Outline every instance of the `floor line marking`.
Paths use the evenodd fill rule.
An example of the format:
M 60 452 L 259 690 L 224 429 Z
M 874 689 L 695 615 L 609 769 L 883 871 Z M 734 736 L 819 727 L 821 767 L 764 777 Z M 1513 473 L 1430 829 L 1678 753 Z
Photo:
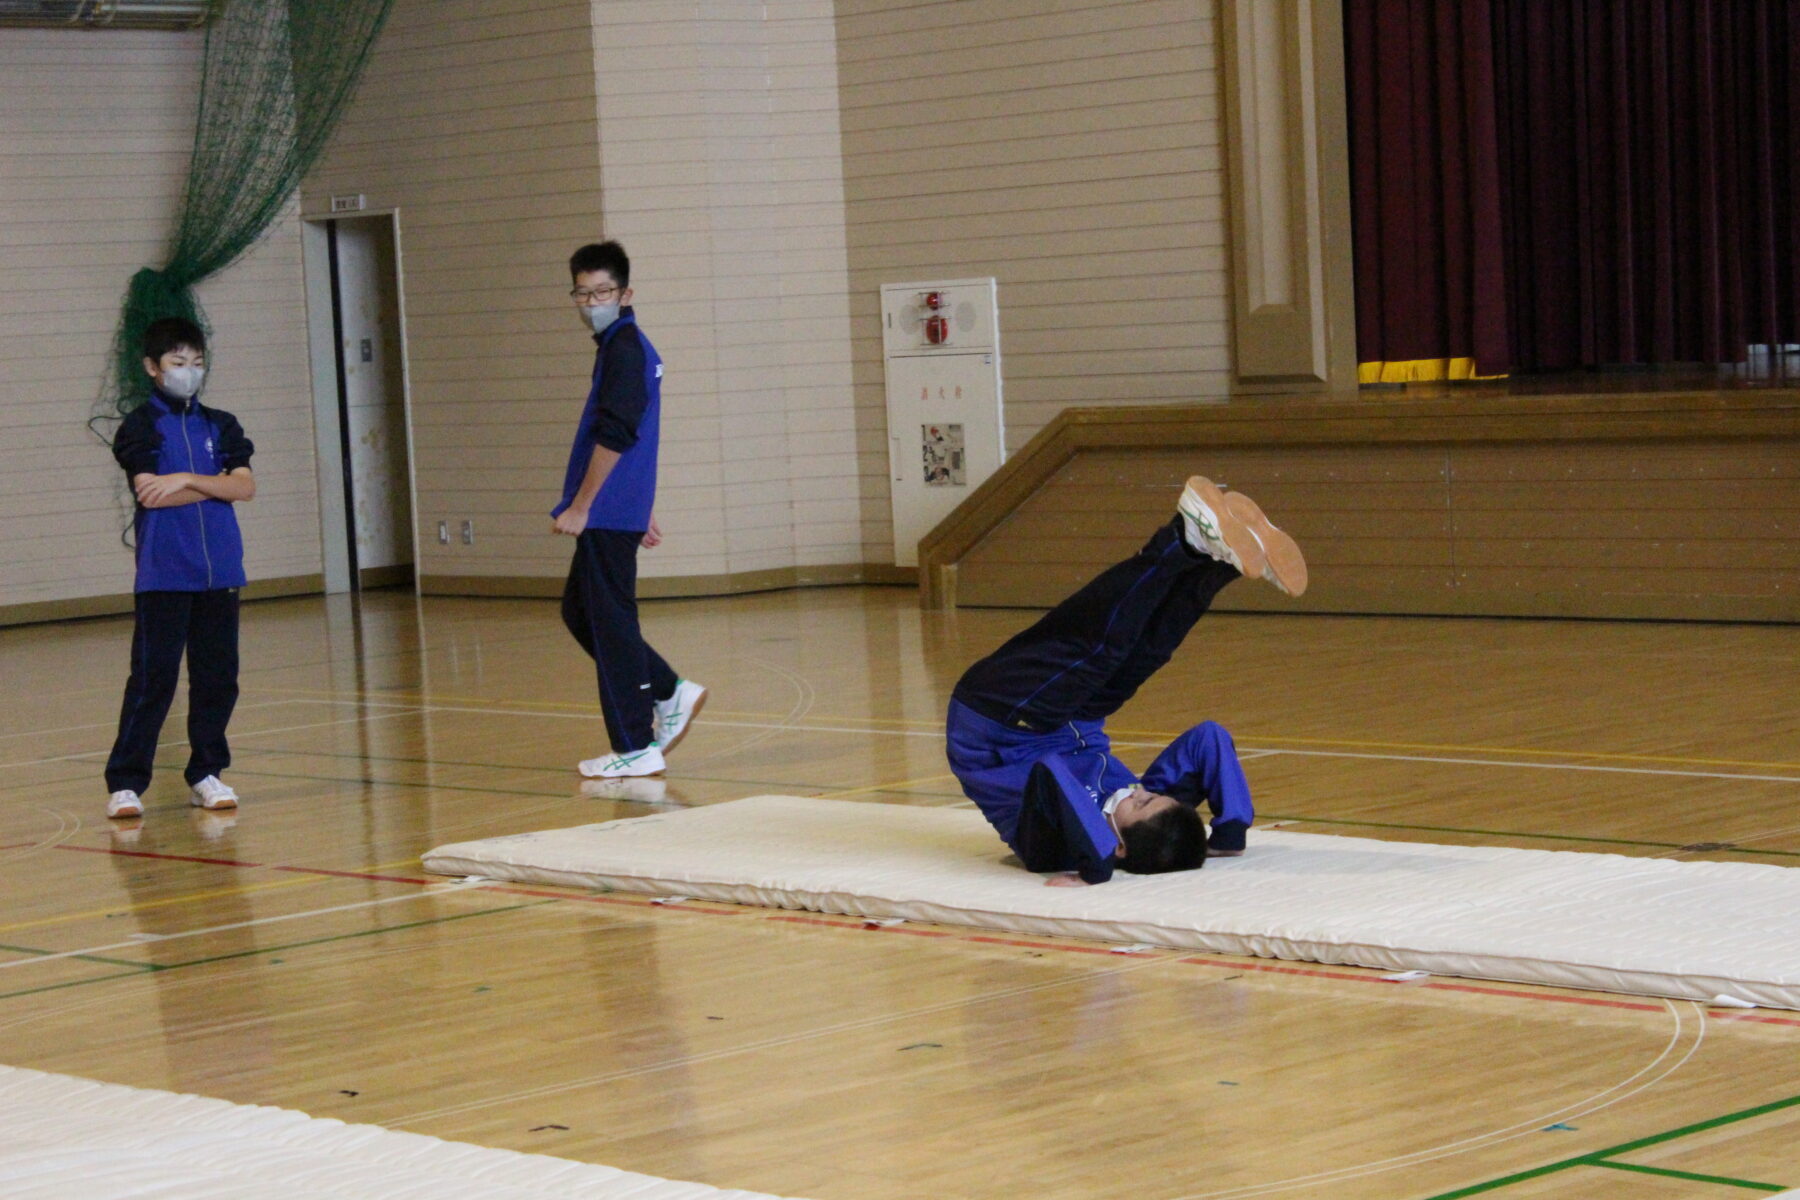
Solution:
M 1727 779 L 1769 782 L 1800 783 L 1800 776 L 1762 775 L 1758 774 L 1677 770 L 1665 768 L 1631 767 L 1593 764 L 1530 762 L 1509 762 L 1500 760 L 1420 755 L 1380 754 L 1363 752 L 1311 750 L 1283 748 L 1264 748 L 1269 755 L 1411 762 L 1430 762 L 1457 765 L 1499 766 L 1523 769 L 1556 770 L 1660 776 L 1665 777 Z M 1127 746 L 1132 743 L 1114 743 Z
M 1739 773 L 1685 771 L 1662 768 L 1605 766 L 1592 764 L 1516 762 L 1455 757 L 1293 749 L 1253 745 L 1272 754 L 1413 762 L 1438 762 L 1456 765 L 1478 765 L 1532 769 L 1619 773 L 1686 778 L 1693 777 L 1793 783 L 1800 783 L 1800 776 L 1782 776 Z M 790 731 L 797 733 L 831 733 L 928 738 L 942 741 L 943 733 L 937 730 L 874 730 L 856 727 L 707 719 L 708 726 Z M 539 716 L 572 719 L 587 719 L 564 713 L 525 713 L 515 710 L 454 706 L 426 705 L 421 711 L 503 716 Z M 1158 743 L 1127 741 L 1113 738 L 1112 745 L 1125 748 L 1162 749 Z M 1603 757 L 1585 752 L 1570 752 L 1569 757 Z M 1247 738 L 1243 741 L 1265 741 L 1282 739 Z
M 347 872 L 306 868 L 273 866 L 266 869 L 306 873 L 320 878 L 288 879 L 198 891 L 161 899 L 70 913 L 0 926 L 0 933 L 88 919 L 128 915 L 150 910 L 237 896 L 244 896 L 301 886 L 311 882 L 322 882 L 324 876 L 342 876 Z M 187 861 L 183 856 L 164 855 L 99 847 L 86 847 L 63 844 L 52 848 L 77 852 L 126 855 Z M 409 858 L 367 868 L 372 872 L 417 863 L 417 855 Z M 371 879 L 394 878 L 368 874 Z
M 1771 1193 L 1787 1191 L 1786 1185 L 1775 1184 L 1645 1165 L 1596 1159 L 1584 1164 L 1590 1166 L 1642 1173 L 1697 1182 L 1712 1183 Z
M 1661 1133 L 1511 1174 L 1431 1196 L 1426 1200 L 1458 1200 L 1578 1166 L 1648 1147 L 1800 1105 L 1800 1096 L 1794 1096 L 1698 1122 Z
M 130 972 L 85 978 L 0 993 L 0 1001 L 50 991 L 123 979 L 140 978 L 173 970 L 317 945 L 378 935 L 536 907 L 535 903 L 489 908 L 310 939 L 292 943 L 285 943 L 168 964 L 137 964 L 140 969 Z M 16 1021 L 0 1028 L 11 1027 Z
M 1444 743 L 1393 742 L 1381 740 L 1338 739 L 1244 733 L 1238 735 L 1241 741 L 1285 742 L 1303 746 L 1338 746 L 1375 749 L 1497 754 L 1529 757 L 1594 758 L 1614 761 L 1770 768 L 1800 771 L 1800 762 L 1737 759 L 1704 756 L 1643 755 L 1583 750 L 1567 750 Z M 503 701 L 472 697 L 442 697 L 456 704 L 488 705 L 497 704 L 543 704 L 579 710 L 580 716 L 599 716 L 598 706 L 555 702 Z M 836 718 L 878 724 L 919 725 L 928 736 L 942 729 L 938 719 L 895 719 L 864 717 Z M 1178 731 L 1117 727 L 1108 732 L 1119 737 L 1161 739 L 1159 746 L 1180 735 Z M 706 723 L 725 724 L 717 717 L 780 717 L 777 713 L 725 710 L 709 716 Z M 381 701 L 347 697 L 339 693 L 321 693 L 341 703 L 397 704 L 401 701 Z M 549 712 L 535 713 L 522 707 L 499 710 L 516 714 L 557 716 L 578 714 Z M 858 729 L 853 732 L 912 734 L 911 730 Z M 431 706 L 438 702 L 415 693 L 409 703 Z
M 416 708 L 399 712 L 372 714 L 362 713 L 340 719 L 281 727 L 233 732 L 233 737 L 238 739 L 271 734 L 286 733 L 353 723 L 378 720 L 428 711 Z M 0 763 L 0 769 L 9 769 L 90 759 L 109 753 L 107 749 L 97 749 L 63 755 L 23 761 Z M 186 738 L 160 743 L 165 748 L 189 744 Z
M 0 970 L 61 959 L 87 957 L 108 951 L 157 945 L 170 941 L 296 920 L 470 890 L 477 885 L 452 882 L 413 892 L 293 913 L 275 915 L 197 929 L 133 939 L 73 950 L 45 954 L 36 958 L 0 963 Z
M 49 728 L 25 730 L 0 734 L 0 741 L 31 737 L 43 737 L 68 732 L 76 732 L 94 729 L 117 729 L 117 719 L 109 721 Z M 319 702 L 302 699 L 278 699 L 234 705 L 234 712 L 278 706 Z M 184 720 L 187 714 L 183 711 L 168 713 L 167 721 L 174 722 Z M 340 703 L 354 703 L 351 701 L 340 701 Z

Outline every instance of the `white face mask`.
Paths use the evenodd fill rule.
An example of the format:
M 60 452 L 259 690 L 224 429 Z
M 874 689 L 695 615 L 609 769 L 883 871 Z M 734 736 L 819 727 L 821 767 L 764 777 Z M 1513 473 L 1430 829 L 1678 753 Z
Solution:
M 198 366 L 176 366 L 163 371 L 158 385 L 165 394 L 182 399 L 190 399 L 196 395 L 202 386 L 206 368 Z
M 620 303 L 615 300 L 610 303 L 582 307 L 581 312 L 585 321 L 596 335 L 601 333 L 619 317 Z

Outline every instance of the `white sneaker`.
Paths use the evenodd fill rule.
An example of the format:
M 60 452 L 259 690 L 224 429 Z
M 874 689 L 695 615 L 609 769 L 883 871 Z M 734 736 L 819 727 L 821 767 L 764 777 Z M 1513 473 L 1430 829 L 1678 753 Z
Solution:
M 583 780 L 578 791 L 584 797 L 650 804 L 667 804 L 667 783 L 663 778 L 649 777 L 615 777 Z
M 610 754 L 580 762 L 578 768 L 582 775 L 591 778 L 629 778 L 662 774 L 667 769 L 660 747 L 654 743 L 640 751 Z
M 107 817 L 114 819 L 140 817 L 144 810 L 143 803 L 138 793 L 127 788 L 111 793 L 106 808 Z
M 1225 496 L 1226 509 L 1242 523 L 1256 540 L 1265 557 L 1265 566 L 1260 576 L 1288 596 L 1299 597 L 1308 586 L 1308 571 L 1303 555 L 1292 537 L 1272 523 L 1254 501 L 1242 493 L 1232 492 Z
M 654 710 L 657 743 L 665 754 L 673 749 L 685 734 L 692 719 L 704 705 L 708 692 L 704 685 L 683 679 L 678 681 L 675 691 L 669 699 L 655 703 Z
M 210 775 L 192 785 L 190 803 L 194 806 L 209 810 L 216 810 L 234 808 L 239 804 L 239 798 L 235 791 L 215 776 Z
M 1217 486 L 1205 477 L 1198 475 L 1188 478 L 1177 507 L 1183 522 L 1184 538 L 1191 549 L 1236 568 L 1244 577 L 1261 578 L 1264 572 L 1265 558 L 1261 545 L 1248 527 L 1228 508 L 1224 495 Z

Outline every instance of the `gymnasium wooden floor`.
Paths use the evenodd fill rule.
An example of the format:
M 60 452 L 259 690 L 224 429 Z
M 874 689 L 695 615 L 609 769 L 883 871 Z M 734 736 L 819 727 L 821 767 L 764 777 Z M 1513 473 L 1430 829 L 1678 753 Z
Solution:
M 431 600 L 392 593 L 247 605 L 243 701 L 234 723 L 236 819 L 186 806 L 177 706 L 141 827 L 109 825 L 99 775 L 123 680 L 130 622 L 116 619 L 0 631 L 7 686 L 0 708 L 0 1063 L 219 1097 L 815 1200 L 909 1197 L 1155 1198 L 1726 1197 L 1800 1186 L 1800 1013 L 1711 1011 L 1686 1003 L 1450 980 L 1395 985 L 1355 969 L 1165 953 L 1119 956 L 1093 944 L 908 926 L 870 931 L 847 919 L 528 888 L 451 889 L 419 872 L 417 855 L 444 841 L 641 815 L 646 806 L 584 795 L 572 764 L 603 748 L 590 674 L 547 601 Z M 1800 630 L 1772 627 L 1216 615 L 1113 724 L 1135 766 L 1186 723 L 1211 715 L 1238 733 L 1264 820 L 1342 834 L 1800 865 Z M 940 754 L 938 715 L 958 670 L 1034 615 L 1016 611 L 921 612 L 906 589 L 842 589 L 646 604 L 646 629 L 675 665 L 714 689 L 706 712 L 672 760 L 667 802 L 700 805 L 766 791 L 835 796 L 854 803 L 951 804 L 960 800 Z

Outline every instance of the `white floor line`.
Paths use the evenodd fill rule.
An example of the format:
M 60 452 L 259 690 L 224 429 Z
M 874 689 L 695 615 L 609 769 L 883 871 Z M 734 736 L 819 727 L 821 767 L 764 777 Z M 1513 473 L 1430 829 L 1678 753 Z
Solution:
M 43 737 L 66 732 L 75 732 L 93 729 L 117 729 L 117 720 L 43 729 L 36 729 L 0 734 L 0 741 L 31 737 Z M 237 705 L 234 711 L 238 712 L 281 705 L 302 703 L 291 698 Z M 168 720 L 185 719 L 185 713 L 170 712 Z M 337 701 L 342 704 L 348 701 Z
M 1739 773 L 1689 771 L 1660 768 L 1641 768 L 1585 764 L 1528 762 L 1441 756 L 1384 754 L 1358 752 L 1282 749 L 1270 749 L 1266 753 L 1270 755 L 1443 763 L 1447 764 L 1493 766 L 1525 769 L 1556 770 L 1674 777 L 1793 783 L 1800 783 L 1800 776 L 1786 776 Z
M 265 729 L 235 731 L 232 736 L 239 739 L 270 734 L 275 734 L 383 719 L 428 711 L 417 707 L 408 710 L 370 715 L 362 714 L 333 720 Z M 1 770 L 79 760 L 107 754 L 109 747 L 70 754 L 16 762 L 0 763 Z M 160 742 L 161 747 L 174 747 L 188 744 L 186 739 Z M 337 701 L 325 703 L 358 703 L 354 701 Z
M 1475 765 L 1679 777 L 1728 779 L 1764 782 L 1800 783 L 1800 776 L 1767 775 L 1746 773 L 1689 771 L 1666 768 L 1627 767 L 1566 763 L 1529 762 L 1444 756 L 1253 747 L 1240 749 L 1240 757 L 1246 760 L 1279 755 Z M 942 739 L 943 734 L 936 730 L 903 730 L 704 718 L 702 723 L 711 726 L 826 733 Z M 530 711 L 469 706 L 426 705 L 420 711 L 595 721 L 599 714 Z M 1110 743 L 1117 748 L 1162 750 L 1165 743 L 1115 739 Z M 318 703 L 355 703 L 384 706 L 395 702 L 342 700 Z
M 109 944 L 41 955 L 0 963 L 0 970 L 136 947 L 233 930 L 260 926 L 354 910 L 437 895 L 480 888 L 484 883 L 459 880 L 448 884 L 430 886 L 398 895 L 293 913 L 254 919 L 168 934 L 144 935 Z

